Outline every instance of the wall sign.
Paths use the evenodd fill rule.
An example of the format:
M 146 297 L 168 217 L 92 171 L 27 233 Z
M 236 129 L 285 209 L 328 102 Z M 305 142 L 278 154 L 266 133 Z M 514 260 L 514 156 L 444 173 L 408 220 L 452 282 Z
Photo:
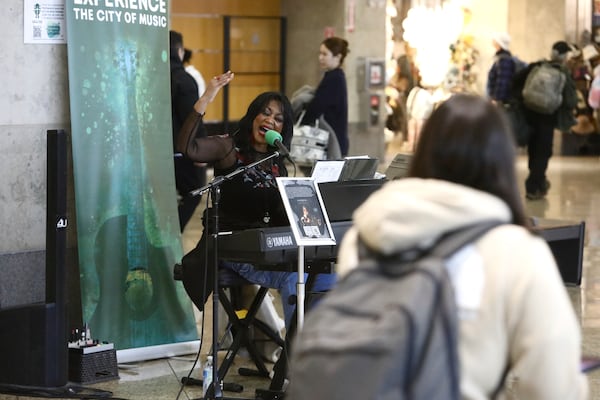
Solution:
M 29 44 L 62 44 L 66 43 L 65 4 L 65 0 L 24 0 L 24 43 Z

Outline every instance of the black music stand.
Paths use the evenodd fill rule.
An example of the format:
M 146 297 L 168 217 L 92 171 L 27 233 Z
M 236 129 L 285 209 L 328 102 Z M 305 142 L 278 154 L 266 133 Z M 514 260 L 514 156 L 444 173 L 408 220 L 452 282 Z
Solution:
M 200 399 L 209 400 L 239 400 L 242 398 L 224 398 L 222 392 L 219 376 L 218 365 L 218 324 L 219 292 L 218 269 L 218 252 L 219 218 L 220 185 L 240 174 L 266 161 L 282 155 L 276 151 L 264 158 L 255 162 L 239 168 L 227 175 L 215 177 L 208 185 L 190 192 L 189 195 L 194 196 L 201 195 L 210 191 L 214 213 L 213 229 L 211 234 L 212 238 L 214 278 L 213 283 L 213 321 L 212 344 L 212 358 L 213 356 L 212 373 L 213 379 L 206 395 Z

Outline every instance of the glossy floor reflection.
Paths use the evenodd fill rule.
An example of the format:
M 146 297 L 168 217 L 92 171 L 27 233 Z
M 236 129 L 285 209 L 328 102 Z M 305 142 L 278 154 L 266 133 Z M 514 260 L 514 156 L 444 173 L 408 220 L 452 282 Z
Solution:
M 566 157 L 556 156 L 551 159 L 548 176 L 552 186 L 546 199 L 537 201 L 526 201 L 526 207 L 530 216 L 578 222 L 585 221 L 586 225 L 583 266 L 583 280 L 580 287 L 566 287 L 569 293 L 581 322 L 583 335 L 583 353 L 600 357 L 600 159 L 596 157 Z M 189 373 L 193 365 L 194 355 L 184 356 L 119 366 L 120 379 L 88 386 L 94 388 L 111 391 L 116 398 L 135 399 L 192 399 L 201 397 L 201 387 L 181 387 L 180 379 Z M 254 398 L 255 388 L 268 388 L 269 379 L 240 377 L 237 373 L 238 367 L 248 365 L 247 359 L 238 357 L 226 378 L 226 382 L 235 382 L 243 385 L 245 390 L 241 393 L 223 392 L 227 398 Z M 201 234 L 200 212 L 196 216 L 184 233 L 184 246 L 186 251 L 192 249 Z M 600 399 L 600 370 L 588 374 L 590 385 L 590 399 Z M 209 351 L 211 325 L 209 321 L 204 329 L 206 333 L 201 352 L 202 360 Z M 526 172 L 526 158 L 520 155 L 517 165 L 519 177 L 522 182 Z M 397 149 L 390 147 L 386 163 L 390 162 Z M 196 368 L 192 373 L 193 377 L 200 378 L 200 370 Z M 0 395 L 0 400 L 18 398 L 13 396 Z M 29 397 L 17 397 L 24 400 Z M 210 319 L 208 310 L 206 317 Z

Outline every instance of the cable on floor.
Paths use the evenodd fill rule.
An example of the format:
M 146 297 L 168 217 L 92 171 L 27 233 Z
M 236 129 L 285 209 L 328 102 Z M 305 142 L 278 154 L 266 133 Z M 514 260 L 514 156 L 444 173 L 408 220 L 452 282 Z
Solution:
M 30 386 L 11 384 L 0 384 L 0 393 L 10 395 L 49 398 L 80 399 L 106 399 L 127 400 L 127 399 L 112 397 L 113 393 L 109 391 L 74 385 L 67 385 L 60 387 L 48 387 Z

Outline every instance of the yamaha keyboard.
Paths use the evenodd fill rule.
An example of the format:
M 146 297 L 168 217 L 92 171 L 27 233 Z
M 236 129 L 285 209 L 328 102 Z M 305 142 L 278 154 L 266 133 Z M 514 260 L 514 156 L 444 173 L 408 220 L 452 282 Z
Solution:
M 290 226 L 249 229 L 242 231 L 219 233 L 218 248 L 219 258 L 228 261 L 253 263 L 257 268 L 273 270 L 296 270 L 298 259 L 298 247 Z M 336 261 L 338 248 L 344 235 L 352 224 L 352 213 L 361 204 L 375 191 L 381 187 L 386 181 L 382 179 L 365 179 L 350 181 L 319 183 L 319 189 L 333 232 L 336 245 L 304 246 L 305 267 L 307 271 L 318 269 L 322 272 L 329 272 L 331 263 Z
M 268 228 L 258 228 L 241 231 L 220 233 L 218 240 L 218 253 L 220 259 L 237 262 L 245 262 L 254 264 L 257 268 L 275 270 L 288 270 L 292 271 L 297 268 L 298 256 L 298 247 L 290 227 L 272 227 Z M 320 269 L 324 272 L 328 272 L 328 266 L 337 259 L 338 246 L 347 230 L 352 226 L 352 221 L 340 221 L 330 223 L 337 245 L 313 246 L 304 246 L 304 255 L 307 272 L 312 268 Z

